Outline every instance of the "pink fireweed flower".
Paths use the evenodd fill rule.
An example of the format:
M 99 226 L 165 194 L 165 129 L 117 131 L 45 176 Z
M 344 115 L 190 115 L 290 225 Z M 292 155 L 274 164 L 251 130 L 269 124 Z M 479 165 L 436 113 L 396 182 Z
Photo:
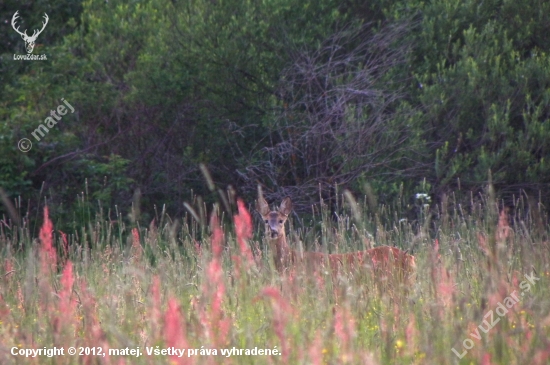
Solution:
M 60 312 L 64 315 L 69 315 L 73 313 L 76 306 L 76 301 L 71 299 L 73 288 L 74 280 L 73 269 L 73 265 L 71 261 L 68 261 L 63 270 L 61 281 L 61 286 L 62 288 L 59 294 L 60 300 L 60 307 L 59 305 Z
M 48 265 L 51 270 L 55 270 L 57 262 L 57 256 L 55 248 L 53 246 L 52 234 L 53 230 L 53 225 L 49 217 L 49 213 L 48 208 L 46 205 L 44 208 L 44 221 L 39 234 L 40 239 L 41 243 L 40 253 L 42 265 L 42 269 L 47 273 Z
M 219 312 L 221 309 L 221 305 L 225 291 L 225 288 L 222 277 L 222 270 L 221 263 L 217 260 L 213 260 L 209 265 L 207 274 L 210 282 L 216 286 L 216 289 L 213 294 L 212 303 L 212 310 L 215 312 Z
M 54 319 L 54 329 L 57 334 L 68 324 L 70 324 L 70 320 L 75 318 L 75 314 L 77 303 L 75 299 L 71 299 L 72 295 L 74 280 L 72 261 L 68 261 L 63 270 L 61 278 L 61 289 L 59 293 L 59 316 Z
M 48 264 L 53 268 L 57 263 L 57 254 L 53 245 L 53 241 L 52 237 L 53 227 L 52 220 L 51 222 L 49 215 L 48 208 L 47 205 L 44 209 L 44 221 L 42 224 L 42 228 L 40 228 L 40 241 L 43 244 L 40 246 L 40 250 L 42 261 L 42 265 L 48 266 Z
M 234 216 L 234 220 L 236 231 L 237 239 L 240 249 L 241 254 L 246 258 L 249 265 L 252 265 L 254 261 L 252 255 L 250 248 L 248 247 L 247 240 L 252 237 L 252 221 L 251 217 L 242 200 L 239 199 L 237 202 L 238 208 L 239 213 Z
M 213 256 L 211 261 L 206 268 L 206 279 L 202 286 L 202 300 L 204 304 L 209 303 L 209 306 L 203 307 L 199 310 L 202 324 L 206 330 L 206 337 L 211 339 L 212 345 L 221 347 L 225 346 L 231 323 L 229 318 L 226 318 L 222 306 L 225 295 L 225 288 L 223 271 L 221 259 L 223 236 L 223 232 L 218 223 L 217 219 L 214 215 L 211 219 L 211 225 L 213 232 L 211 242 Z
M 547 340 L 547 344 L 545 349 L 541 349 L 537 351 L 533 357 L 533 364 L 535 365 L 539 365 L 548 364 L 548 360 L 550 359 L 550 342 L 549 344 Z
M 482 358 L 481 365 L 490 365 L 492 364 L 491 359 L 491 355 L 488 353 L 484 353 Z
M 340 341 L 340 346 L 344 359 L 349 359 L 353 356 L 352 345 L 352 341 L 355 336 L 355 321 L 352 315 L 346 309 L 341 307 L 337 307 L 336 310 L 334 324 L 334 329 L 336 336 Z
M 5 301 L 2 295 L 0 295 L 0 323 L 4 321 L 8 320 L 10 313 L 10 308 L 6 302 Z
M 435 291 L 435 295 L 439 304 L 443 306 L 447 306 L 450 305 L 455 291 L 455 283 L 454 278 L 449 271 L 441 265 L 441 255 L 439 251 L 439 242 L 437 238 L 434 243 L 434 247 L 430 254 L 431 270 L 431 278 Z M 441 307 L 438 314 L 443 315 L 443 310 Z
M 318 331 L 317 333 L 314 340 L 308 349 L 309 359 L 313 365 L 322 365 L 323 363 L 323 344 L 321 339 L 321 335 Z
M 222 305 L 225 294 L 225 286 L 223 280 L 223 273 L 220 261 L 215 259 L 210 264 L 207 271 L 207 276 L 210 283 L 210 292 L 211 296 L 210 311 L 208 315 L 210 327 L 210 332 L 213 336 L 213 343 L 218 346 L 222 346 L 226 345 L 227 337 L 230 325 L 230 318 L 225 318 L 225 314 L 223 310 Z
M 165 314 L 164 333 L 165 341 L 167 346 L 182 349 L 188 349 L 188 340 L 187 342 L 185 327 L 186 325 L 182 315 L 181 315 L 179 306 L 175 298 L 171 298 L 168 302 L 168 307 Z M 172 362 L 176 364 L 191 364 L 193 363 L 192 359 L 186 356 L 180 357 L 173 355 L 171 357 Z
M 142 247 L 140 243 L 140 239 L 139 232 L 137 228 L 133 228 L 132 231 L 132 256 L 134 257 L 134 261 L 139 261 L 141 258 L 142 251 Z
M 437 279 L 436 293 L 439 303 L 445 306 L 449 306 L 452 302 L 452 299 L 456 289 L 455 284 L 454 278 L 448 270 L 442 267 L 437 270 Z

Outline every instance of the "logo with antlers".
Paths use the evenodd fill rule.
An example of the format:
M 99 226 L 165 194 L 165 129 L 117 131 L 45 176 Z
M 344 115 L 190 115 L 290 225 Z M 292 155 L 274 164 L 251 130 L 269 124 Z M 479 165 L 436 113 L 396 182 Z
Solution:
M 47 24 L 49 19 L 46 13 L 44 15 L 45 22 L 43 22 L 42 29 L 38 30 L 34 30 L 32 36 L 28 36 L 26 32 L 27 30 L 23 32 L 19 31 L 19 27 L 16 28 L 16 20 L 19 16 L 17 10 L 12 19 L 11 24 L 14 30 L 19 34 L 20 34 L 24 41 L 26 49 L 28 54 L 32 54 L 35 44 L 37 38 L 45 28 Z

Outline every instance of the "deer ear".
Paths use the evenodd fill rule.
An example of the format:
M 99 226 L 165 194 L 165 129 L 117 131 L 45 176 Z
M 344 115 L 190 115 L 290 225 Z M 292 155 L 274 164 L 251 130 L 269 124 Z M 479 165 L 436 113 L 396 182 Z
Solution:
M 268 204 L 263 197 L 259 197 L 256 202 L 256 210 L 261 214 L 259 215 L 266 216 L 270 211 L 270 209 Z
M 279 212 L 285 215 L 286 216 L 288 216 L 292 210 L 292 202 L 290 197 L 286 197 L 282 202 L 279 208 Z

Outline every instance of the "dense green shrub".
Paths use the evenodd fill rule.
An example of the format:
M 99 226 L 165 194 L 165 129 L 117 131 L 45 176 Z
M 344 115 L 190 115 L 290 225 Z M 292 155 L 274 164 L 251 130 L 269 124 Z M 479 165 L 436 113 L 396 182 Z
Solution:
M 411 90 L 424 112 L 420 117 L 423 121 L 425 139 L 432 149 L 433 172 L 430 176 L 436 191 L 444 191 L 460 183 L 466 190 L 479 188 L 487 179 L 489 169 L 499 191 L 517 195 L 522 188 L 533 194 L 545 189 L 550 181 L 548 158 L 550 138 L 549 105 L 550 67 L 548 50 L 550 45 L 548 5 L 535 1 L 519 3 L 511 1 L 492 1 L 480 3 L 475 1 L 457 2 L 443 1 L 408 3 L 401 16 L 409 16 L 411 11 L 418 13 L 422 20 L 412 37 L 416 46 L 411 63 L 412 75 Z
M 37 48 L 50 56 L 47 62 L 23 62 L 11 60 L 13 52 L 21 52 L 21 40 L 7 21 L 0 24 L 2 39 L 0 73 L 0 184 L 12 198 L 20 195 L 39 204 L 42 191 L 55 191 L 55 199 L 70 208 L 87 183 L 91 196 L 122 207 L 129 207 L 134 190 L 140 189 L 147 211 L 154 203 L 167 202 L 169 211 L 180 215 L 191 191 L 209 197 L 198 164 L 206 164 L 217 187 L 237 186 L 240 194 L 252 196 L 257 183 L 263 183 L 269 198 L 290 194 L 303 208 L 316 199 L 318 189 L 329 202 L 341 186 L 366 193 L 371 189 L 385 202 L 404 198 L 413 201 L 415 193 L 431 193 L 437 198 L 450 191 L 477 191 L 485 185 L 490 172 L 498 193 L 506 198 L 524 191 L 548 204 L 550 126 L 549 122 L 550 48 L 550 5 L 531 0 L 521 3 L 506 0 L 476 1 L 407 1 L 341 2 L 332 0 L 222 1 L 175 2 L 164 0 L 138 2 L 87 0 L 68 5 L 62 1 L 6 2 L 0 5 L 9 18 L 19 8 L 26 25 L 40 23 L 41 12 L 49 12 L 50 21 Z M 75 106 L 76 113 L 68 116 L 26 155 L 17 150 L 17 141 L 31 134 L 63 97 Z

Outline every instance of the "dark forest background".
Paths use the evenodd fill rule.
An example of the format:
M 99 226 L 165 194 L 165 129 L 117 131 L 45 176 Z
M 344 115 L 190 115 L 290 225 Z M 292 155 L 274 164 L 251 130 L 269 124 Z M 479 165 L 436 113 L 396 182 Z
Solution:
M 290 194 L 298 210 L 305 211 L 320 198 L 329 203 L 345 188 L 360 196 L 368 195 L 387 205 L 399 198 L 414 204 L 417 194 L 429 194 L 433 203 L 452 195 L 457 202 L 472 200 L 491 180 L 503 205 L 512 205 L 520 196 L 549 207 L 550 196 L 550 2 L 534 0 L 434 1 L 248 0 L 158 0 L 140 1 L 88 0 L 2 1 L 0 8 L 0 187 L 27 212 L 36 212 L 45 201 L 58 217 L 74 218 L 74 208 L 86 199 L 91 209 L 117 206 L 122 212 L 139 196 L 144 217 L 163 204 L 171 215 L 181 215 L 194 195 L 202 195 L 207 202 L 216 199 L 216 189 L 232 188 L 251 203 L 260 183 L 269 202 Z M 25 54 L 24 42 L 11 26 L 11 18 L 19 10 L 21 29 L 39 29 L 45 12 L 50 22 L 39 37 L 33 54 L 47 54 L 48 61 L 15 61 L 12 54 Z M 65 98 L 77 111 L 67 114 L 39 143 L 30 135 Z M 33 150 L 23 154 L 16 145 L 22 137 L 33 141 Z M 211 173 L 214 190 L 205 181 L 201 165 Z

